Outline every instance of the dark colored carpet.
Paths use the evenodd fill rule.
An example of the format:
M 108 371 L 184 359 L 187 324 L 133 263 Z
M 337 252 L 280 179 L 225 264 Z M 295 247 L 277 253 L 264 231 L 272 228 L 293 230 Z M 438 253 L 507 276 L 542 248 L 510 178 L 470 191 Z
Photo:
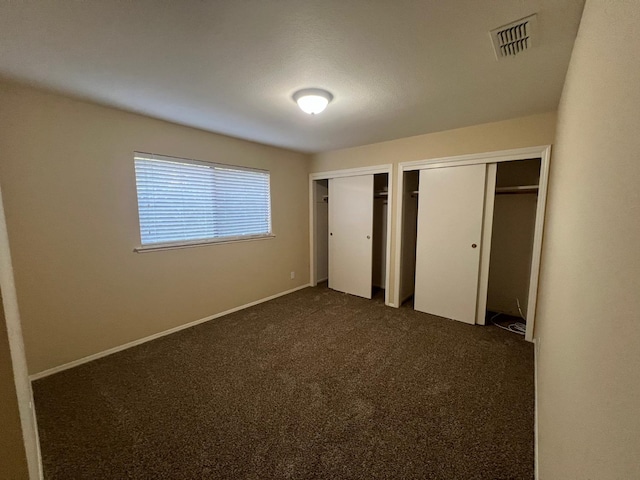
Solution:
M 46 479 L 532 479 L 534 466 L 533 435 L 533 348 L 519 336 L 493 327 L 472 326 L 419 313 L 409 308 L 393 309 L 378 301 L 361 299 L 319 287 L 309 288 L 55 375 L 34 383 Z

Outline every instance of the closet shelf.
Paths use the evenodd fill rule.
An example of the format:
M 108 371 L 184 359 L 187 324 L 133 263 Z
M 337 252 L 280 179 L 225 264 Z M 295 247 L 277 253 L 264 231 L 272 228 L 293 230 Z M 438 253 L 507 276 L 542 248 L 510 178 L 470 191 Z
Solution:
M 500 187 L 496 188 L 495 193 L 498 194 L 521 194 L 538 193 L 539 185 L 527 185 L 525 186 L 520 186 Z

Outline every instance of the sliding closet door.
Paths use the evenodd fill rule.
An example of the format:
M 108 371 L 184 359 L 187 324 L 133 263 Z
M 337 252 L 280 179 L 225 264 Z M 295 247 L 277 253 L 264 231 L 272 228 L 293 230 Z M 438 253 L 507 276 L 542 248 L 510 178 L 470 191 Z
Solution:
M 329 287 L 336 290 L 371 299 L 372 285 L 372 242 L 373 212 L 373 175 L 355 176 L 329 179 Z
M 471 324 L 475 323 L 478 287 L 485 190 L 486 164 L 427 169 L 420 172 L 414 309 Z

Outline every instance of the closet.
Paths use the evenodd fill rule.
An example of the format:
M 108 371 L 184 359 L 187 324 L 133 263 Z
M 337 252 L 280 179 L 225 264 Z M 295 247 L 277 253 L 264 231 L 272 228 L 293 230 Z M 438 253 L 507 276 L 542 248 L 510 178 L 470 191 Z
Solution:
M 386 274 L 387 240 L 388 208 L 388 175 L 384 174 L 374 175 L 374 196 L 373 225 L 372 248 L 373 249 L 372 284 L 374 290 L 385 290 Z
M 401 304 L 413 297 L 413 307 L 419 311 L 471 324 L 499 323 L 505 319 L 509 325 L 521 322 L 517 333 L 524 333 L 527 313 L 534 311 L 529 304 L 533 298 L 531 286 L 533 256 L 537 217 L 540 210 L 538 191 L 541 172 L 541 158 L 526 160 L 440 165 L 401 172 L 403 176 L 401 196 L 402 208 L 400 259 L 399 299 Z
M 314 245 L 315 251 L 316 275 L 315 282 L 320 283 L 328 280 L 328 239 L 329 235 L 328 226 L 328 179 L 313 181 L 314 193 L 314 222 L 315 240 Z
M 385 288 L 388 227 L 388 173 L 375 174 L 345 176 L 314 181 L 314 237 L 315 279 L 316 283 L 328 280 L 329 288 L 342 292 L 371 299 L 373 291 Z
M 486 307 L 488 322 L 492 319 L 499 325 L 505 324 L 509 328 L 524 333 L 523 328 L 518 328 L 518 324 L 526 324 L 526 313 L 528 309 L 530 278 L 540 173 L 540 159 L 527 160 L 501 163 L 497 165 L 497 171 L 492 226 Z
M 402 215 L 401 238 L 400 263 L 399 300 L 399 305 L 401 305 L 413 297 L 414 293 L 417 231 L 418 197 L 419 174 L 418 170 L 403 172 L 403 190 L 401 194 L 401 207 Z

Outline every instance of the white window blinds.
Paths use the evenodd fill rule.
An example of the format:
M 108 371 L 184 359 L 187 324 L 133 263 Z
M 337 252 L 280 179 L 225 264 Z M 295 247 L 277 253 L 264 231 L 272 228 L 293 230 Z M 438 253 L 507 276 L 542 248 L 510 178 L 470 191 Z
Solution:
M 149 154 L 134 153 L 141 240 L 143 246 L 153 244 L 198 243 L 208 241 L 241 239 L 271 235 L 270 176 L 268 171 L 258 170 Z

